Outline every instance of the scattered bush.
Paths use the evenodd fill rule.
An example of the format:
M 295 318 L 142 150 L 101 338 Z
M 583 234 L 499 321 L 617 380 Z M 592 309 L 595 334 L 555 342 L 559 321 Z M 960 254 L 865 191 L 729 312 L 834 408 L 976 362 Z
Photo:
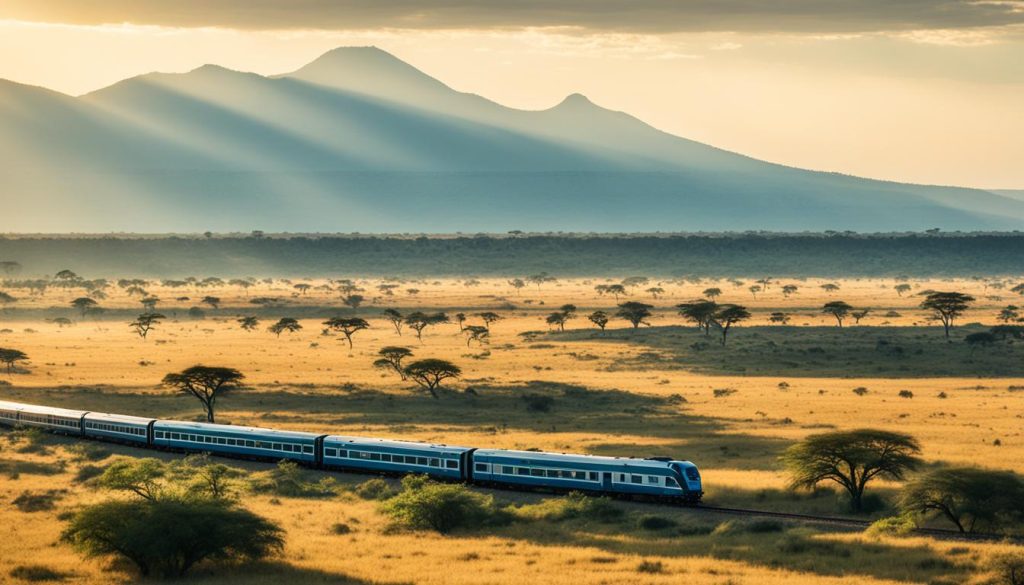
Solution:
M 520 398 L 525 402 L 527 412 L 549 412 L 554 404 L 554 398 L 550 396 L 535 394 L 526 394 Z
M 643 515 L 638 520 L 637 524 L 640 529 L 656 531 L 676 527 L 677 523 L 674 519 L 653 515 Z
M 665 567 L 663 563 L 659 561 L 652 561 L 644 560 L 637 566 L 637 571 L 642 573 L 657 574 L 661 574 L 665 572 Z
M 904 389 L 905 390 L 900 390 L 898 394 L 900 398 L 907 398 L 909 399 L 914 397 L 914 395 L 912 391 Z
M 336 535 L 343 535 L 350 534 L 352 531 L 351 527 L 347 524 L 340 522 L 332 525 L 331 532 Z
M 901 515 L 884 518 L 878 520 L 872 523 L 866 531 L 868 535 L 903 536 L 909 536 L 917 527 L 916 523 L 912 514 L 901 514 Z
M 492 496 L 480 494 L 469 489 L 465 485 L 443 484 L 430 481 L 426 476 L 406 476 L 402 481 L 403 489 L 399 494 L 382 504 L 382 511 L 401 525 L 415 529 L 429 529 L 445 534 L 463 528 L 476 528 L 505 523 L 509 519 L 507 514 L 497 507 Z
M 134 564 L 143 576 L 181 577 L 197 563 L 205 560 L 224 561 L 262 558 L 283 549 L 282 530 L 273 523 L 224 500 L 172 497 L 157 499 L 113 500 L 89 506 L 76 513 L 62 536 L 63 540 L 73 545 L 88 556 L 123 556 Z
M 324 477 L 318 481 L 312 481 L 307 477 L 311 474 L 292 461 L 281 460 L 275 469 L 253 475 L 250 480 L 250 484 L 254 492 L 287 497 L 329 497 L 335 495 L 337 487 L 335 479 L 328 477 Z
M 539 504 L 524 506 L 519 509 L 519 513 L 525 517 L 557 521 L 576 519 L 594 520 L 600 522 L 612 522 L 621 519 L 624 514 L 623 510 L 611 502 L 610 498 L 589 496 L 581 492 L 574 491 L 563 497 L 551 498 Z
M 13 500 L 13 503 L 18 510 L 28 513 L 53 510 L 56 506 L 56 504 L 64 495 L 64 490 L 58 490 L 54 489 L 39 493 L 36 493 L 27 491 L 23 492 Z
M 20 565 L 11 570 L 9 574 L 12 578 L 31 582 L 46 581 L 62 581 L 68 578 L 68 574 L 57 571 L 41 565 Z
M 396 492 L 386 480 L 378 478 L 365 481 L 354 488 L 354 493 L 362 499 L 371 500 L 384 500 L 394 496 Z
M 75 481 L 79 483 L 87 482 L 97 477 L 101 476 L 104 472 L 105 468 L 97 465 L 83 465 L 78 470 L 75 476 Z
M 853 393 L 854 393 L 859 396 L 861 396 L 865 395 L 869 392 L 867 388 L 865 387 L 858 387 L 853 389 Z

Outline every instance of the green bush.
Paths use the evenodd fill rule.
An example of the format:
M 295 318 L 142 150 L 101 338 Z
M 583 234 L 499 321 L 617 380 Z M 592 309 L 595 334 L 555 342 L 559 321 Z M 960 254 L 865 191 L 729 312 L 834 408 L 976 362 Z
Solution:
M 640 529 L 656 531 L 676 527 L 677 523 L 675 520 L 661 516 L 651 515 L 644 515 L 640 517 L 639 516 L 637 524 Z
M 865 532 L 870 535 L 906 536 L 912 533 L 917 527 L 913 514 L 900 514 L 902 515 L 888 517 L 880 519 L 872 523 Z
M 398 494 L 383 504 L 381 510 L 399 524 L 414 529 L 428 529 L 443 533 L 448 533 L 461 528 L 474 528 L 504 523 L 508 521 L 508 515 L 497 507 L 492 496 L 477 493 L 462 485 L 437 483 L 431 481 L 425 476 L 408 476 L 402 480 L 403 490 Z
M 293 461 L 281 460 L 275 469 L 253 475 L 250 481 L 251 488 L 256 492 L 288 497 L 327 497 L 335 495 L 337 488 L 335 480 L 327 476 L 317 481 L 310 480 L 308 472 Z
M 225 500 L 188 498 L 168 496 L 156 499 L 113 500 L 89 506 L 76 513 L 62 535 L 63 540 L 73 545 L 88 556 L 122 556 L 135 564 L 143 576 L 180 577 L 197 563 L 207 560 L 221 561 L 263 558 L 283 548 L 282 530 L 274 524 Z
M 366 481 L 356 486 L 354 490 L 355 494 L 363 499 L 370 500 L 384 500 L 394 496 L 396 492 L 386 480 L 377 478 Z
M 595 520 L 601 522 L 612 522 L 621 519 L 624 514 L 623 510 L 615 505 L 609 498 L 589 496 L 581 492 L 574 491 L 563 497 L 549 499 L 539 504 L 524 506 L 519 509 L 520 515 L 530 518 L 558 521 L 573 519 L 580 519 Z

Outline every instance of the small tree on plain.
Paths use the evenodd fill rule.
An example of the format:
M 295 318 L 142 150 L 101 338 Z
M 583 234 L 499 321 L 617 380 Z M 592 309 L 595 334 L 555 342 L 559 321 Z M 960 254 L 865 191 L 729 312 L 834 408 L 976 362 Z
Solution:
M 73 308 L 79 311 L 80 317 L 83 318 L 98 304 L 94 299 L 87 297 L 80 297 L 75 299 L 70 303 Z
M 365 298 L 361 295 L 357 294 L 351 294 L 346 296 L 342 299 L 342 303 L 354 310 L 358 309 L 360 305 L 364 302 Z
M 392 324 L 395 329 L 397 334 L 400 336 L 402 335 L 402 328 L 405 317 L 397 309 L 389 308 L 383 311 L 384 318 Z
M 646 292 L 651 295 L 653 299 L 657 300 L 660 296 L 664 294 L 665 290 L 661 287 L 653 287 L 646 289 Z
M 699 299 L 687 303 L 683 303 L 677 306 L 680 315 L 689 321 L 695 324 L 704 332 L 705 336 L 709 335 L 710 327 L 713 322 L 713 318 L 715 314 L 719 309 L 719 305 L 713 301 L 707 300 Z
M 357 317 L 347 318 L 342 318 L 336 317 L 328 320 L 323 323 L 327 327 L 336 331 L 343 333 L 350 346 L 350 350 L 353 348 L 352 335 L 358 331 L 369 328 L 369 324 L 366 320 Z
M 250 332 L 256 330 L 258 327 L 260 322 L 258 318 L 254 316 L 247 316 L 236 319 L 242 329 Z
M 442 359 L 431 358 L 416 361 L 406 366 L 404 370 L 407 377 L 429 392 L 434 399 L 440 398 L 436 390 L 444 380 L 457 378 L 461 376 L 461 369 L 453 363 Z
M 465 326 L 466 316 L 464 313 L 459 312 L 454 315 L 454 319 L 459 327 L 460 332 L 464 330 Z
M 745 307 L 737 305 L 724 305 L 713 315 L 713 320 L 720 326 L 722 335 L 720 343 L 724 346 L 726 343 L 727 337 L 732 325 L 751 318 L 751 314 Z
M 931 292 L 921 304 L 921 308 L 931 311 L 933 317 L 940 321 L 943 325 L 946 338 L 948 339 L 951 328 L 955 319 L 959 317 L 969 308 L 971 303 L 975 300 L 973 296 L 956 292 Z
M 152 312 L 148 312 L 140 315 L 134 321 L 129 324 L 141 338 L 146 339 L 150 331 L 159 324 L 159 322 L 166 318 L 163 314 Z
M 546 323 L 550 326 L 556 326 L 560 331 L 564 331 L 564 328 L 567 317 L 565 313 L 558 311 L 560 312 L 554 312 L 550 314 L 546 317 Z
M 509 285 L 515 289 L 517 295 L 521 294 L 521 289 L 525 287 L 526 283 L 522 279 L 518 278 L 514 278 L 507 281 Z
M 177 373 L 166 374 L 161 384 L 197 398 L 202 404 L 206 412 L 207 422 L 214 423 L 216 403 L 219 397 L 225 393 L 242 388 L 242 382 L 245 376 L 236 369 L 231 368 L 197 365 Z
M 769 317 L 769 322 L 780 325 L 787 325 L 790 321 L 790 317 L 787 313 L 781 312 L 772 312 Z
M 390 369 L 396 372 L 400 376 L 403 381 L 407 379 L 402 362 L 405 359 L 412 356 L 413 352 L 408 348 L 397 346 L 387 346 L 380 349 L 378 353 L 381 357 L 373 362 L 374 367 L 382 369 Z
M 722 295 L 722 289 L 715 287 L 711 287 L 706 289 L 701 293 L 707 298 L 713 301 L 717 298 Z
M 629 301 L 618 305 L 619 308 L 615 316 L 621 318 L 630 322 L 635 330 L 640 324 L 645 323 L 647 318 L 651 317 L 651 310 L 654 306 L 647 304 L 633 301 Z
M 897 293 L 900 298 L 906 293 L 911 291 L 912 289 L 911 285 L 905 283 L 895 284 L 894 289 Z
M 988 470 L 968 467 L 938 468 L 911 480 L 902 490 L 899 505 L 903 512 L 926 514 L 937 513 L 953 523 L 961 533 L 970 533 L 979 528 L 988 531 L 996 531 L 1019 526 L 1024 520 L 1024 481 L 1013 472 Z
M 609 321 L 608 315 L 603 311 L 598 310 L 592 313 L 586 318 L 593 323 L 601 329 L 601 331 L 604 331 L 606 326 Z
M 0 348 L 0 361 L 6 365 L 6 370 L 8 375 L 12 375 L 16 362 L 25 361 L 29 359 L 26 353 L 20 350 L 8 348 Z
M 489 330 L 491 325 L 496 322 L 502 319 L 502 317 L 496 313 L 488 311 L 477 314 L 485 323 L 485 327 Z
M 822 309 L 822 312 L 833 316 L 837 320 L 837 324 L 840 329 L 843 325 L 843 321 L 853 309 L 853 307 L 844 301 L 833 301 L 825 304 Z
M 463 333 L 467 334 L 467 349 L 472 341 L 476 341 L 481 345 L 486 342 L 489 336 L 489 331 L 486 326 L 474 325 L 470 325 L 463 329 Z
M 292 333 L 300 330 L 304 327 L 295 319 L 286 317 L 281 319 L 269 327 L 268 331 L 275 334 L 279 338 L 283 332 L 287 332 Z
M 423 330 L 430 326 L 446 323 L 450 322 L 448 316 L 444 312 L 439 313 L 429 314 L 417 311 L 408 315 L 405 320 L 405 323 L 416 332 L 418 339 L 422 341 L 422 334 Z
M 791 284 L 787 284 L 782 287 L 782 292 L 784 297 L 787 298 L 792 295 L 797 293 L 799 288 L 797 285 Z
M 200 302 L 209 306 L 214 309 L 218 309 L 221 303 L 221 298 L 214 296 L 204 296 Z
M 811 489 L 822 482 L 829 481 L 839 484 L 849 495 L 851 507 L 856 512 L 863 511 L 863 495 L 867 484 L 875 478 L 902 480 L 907 472 L 915 469 L 922 463 L 919 458 L 920 448 L 918 442 L 911 436 L 894 432 L 870 429 L 848 430 L 811 435 L 787 449 L 782 456 L 781 460 L 791 476 L 791 487 Z
M 999 314 L 997 316 L 997 320 L 1005 324 L 1011 322 L 1020 321 L 1021 317 L 1018 306 L 1010 305 L 1000 310 Z

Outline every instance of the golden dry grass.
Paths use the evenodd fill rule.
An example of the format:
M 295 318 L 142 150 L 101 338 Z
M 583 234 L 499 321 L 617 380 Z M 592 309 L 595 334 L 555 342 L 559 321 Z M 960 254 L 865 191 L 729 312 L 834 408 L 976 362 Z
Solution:
M 745 289 L 725 282 L 646 284 L 629 297 L 658 306 L 651 329 L 633 337 L 621 331 L 595 336 L 582 316 L 570 322 L 566 334 L 546 335 L 545 314 L 568 302 L 582 313 L 614 307 L 614 300 L 592 292 L 599 280 L 555 282 L 514 292 L 504 281 L 486 280 L 472 287 L 453 280 L 403 283 L 393 298 L 376 294 L 376 281 L 360 282 L 368 303 L 353 313 L 371 319 L 372 329 L 357 333 L 352 351 L 339 336 L 322 336 L 320 321 L 332 314 L 354 314 L 331 295 L 315 291 L 293 298 L 289 284 L 260 285 L 245 293 L 230 288 L 182 291 L 150 287 L 150 293 L 165 299 L 189 296 L 190 302 L 161 302 L 160 311 L 173 317 L 142 340 L 126 327 L 139 302 L 114 288 L 102 318 L 79 320 L 66 305 L 79 291 L 50 290 L 43 297 L 24 297 L 0 321 L 0 346 L 20 348 L 32 357 L 25 373 L 2 377 L 13 385 L 0 387 L 0 399 L 163 417 L 199 417 L 198 403 L 158 387 L 162 375 L 198 363 L 235 367 L 245 372 L 252 388 L 221 399 L 219 418 L 232 423 L 405 438 L 504 448 L 534 448 L 619 455 L 669 453 L 701 465 L 710 502 L 838 514 L 835 496 L 790 496 L 775 458 L 783 448 L 808 434 L 831 428 L 875 427 L 905 431 L 919 438 L 929 463 L 963 463 L 1024 472 L 1021 394 L 1010 389 L 1024 387 L 1019 355 L 973 356 L 960 340 L 945 345 L 939 329 L 925 324 L 919 297 L 895 295 L 892 280 L 840 280 L 841 291 L 830 295 L 820 289 L 821 280 L 795 281 L 801 292 L 785 299 L 777 282 L 755 298 Z M 203 567 L 193 579 L 200 582 L 336 582 L 344 577 L 355 583 L 713 583 L 859 583 L 928 582 L 948 571 L 963 580 L 1003 545 L 957 544 L 920 539 L 870 541 L 855 535 L 808 535 L 808 540 L 839 539 L 850 556 L 813 561 L 814 554 L 779 558 L 774 535 L 657 537 L 626 526 L 518 524 L 491 533 L 448 536 L 388 531 L 374 504 L 351 497 L 311 500 L 254 496 L 246 505 L 284 525 L 289 543 L 283 560 L 238 572 Z M 103 561 L 82 562 L 76 552 L 58 543 L 60 512 L 106 495 L 73 480 L 81 465 L 61 446 L 47 454 L 25 453 L 4 444 L 0 501 L 10 502 L 21 493 L 67 488 L 54 510 L 29 513 L 5 504 L 0 514 L 9 536 L 0 541 L 0 583 L 18 566 L 42 564 L 80 583 L 130 582 L 133 574 Z M 871 375 L 859 367 L 854 378 L 796 364 L 766 376 L 724 372 L 719 364 L 738 361 L 754 372 L 778 361 L 762 347 L 811 336 L 842 360 L 845 345 L 819 309 L 824 301 L 841 300 L 874 310 L 851 335 L 883 335 L 940 352 L 941 365 L 961 375 L 928 376 L 930 354 L 907 355 L 913 375 Z M 737 327 L 727 348 L 695 354 L 686 348 L 704 339 L 696 330 L 668 327 L 683 324 L 670 308 L 714 285 L 724 290 L 720 301 L 743 303 L 756 312 L 750 323 Z M 418 357 L 442 357 L 462 365 L 465 376 L 436 401 L 371 365 L 379 347 L 402 344 L 412 348 Z M 421 343 L 408 331 L 401 337 L 378 315 L 384 307 L 465 312 L 477 324 L 475 313 L 495 308 L 505 318 L 493 325 L 490 345 L 469 347 L 455 324 L 428 328 Z M 257 312 L 246 300 L 258 296 L 288 297 L 289 305 L 271 313 L 300 317 L 304 330 L 277 338 L 265 331 L 270 315 L 256 332 L 241 331 L 233 317 Z M 1013 302 L 1013 295 L 970 281 L 912 283 L 919 289 L 973 292 L 980 301 L 960 322 L 993 324 L 997 309 Z M 184 312 L 206 294 L 222 297 L 222 307 L 203 320 L 189 320 Z M 555 397 L 550 413 L 528 413 L 520 396 L 534 391 Z M 793 312 L 793 331 L 781 337 L 766 325 L 768 312 Z M 637 572 L 642 560 L 662 562 L 663 574 Z M 356 529 L 349 535 L 334 535 L 329 526 L 341 520 Z M 71 316 L 77 324 L 62 328 L 44 318 Z M 667 292 L 655 301 L 642 290 L 657 284 Z M 996 378 L 977 369 L 997 366 L 1005 370 Z M 696 512 L 665 511 L 691 522 Z M 649 507 L 628 504 L 631 514 L 649 512 Z M 898 486 L 877 485 L 879 493 L 888 494 Z M 113 446 L 111 452 L 144 453 Z M 345 483 L 366 479 L 340 475 Z M 505 493 L 505 499 L 536 498 Z M 692 367 L 698 357 L 709 367 Z

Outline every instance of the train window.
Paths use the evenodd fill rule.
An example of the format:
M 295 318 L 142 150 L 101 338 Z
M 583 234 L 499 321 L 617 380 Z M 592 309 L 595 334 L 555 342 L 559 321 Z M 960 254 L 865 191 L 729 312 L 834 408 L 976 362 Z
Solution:
M 440 460 L 436 458 L 432 458 L 431 460 L 430 458 L 430 466 L 435 467 L 441 467 Z
M 392 460 L 392 455 L 388 454 L 381 454 L 381 460 L 387 462 L 391 462 Z
M 458 469 L 459 466 L 458 461 L 454 460 L 447 460 L 446 463 L 446 467 L 450 469 Z
M 159 432 L 155 432 L 155 438 L 163 439 L 164 438 L 164 434 L 165 433 L 157 431 Z
M 227 444 L 227 439 L 223 438 L 218 438 L 217 440 L 218 444 L 223 445 Z
M 639 484 L 643 483 L 643 477 L 639 475 L 631 475 L 631 483 L 635 484 Z
M 660 480 L 658 476 L 648 476 L 648 483 L 653 484 L 660 484 Z
M 325 452 L 325 456 L 331 457 L 335 457 L 337 453 L 335 449 L 327 448 L 326 448 L 324 452 Z
M 382 456 L 378 453 L 371 453 L 370 456 L 370 460 L 376 461 L 380 461 Z
M 545 471 L 542 469 L 531 469 L 531 473 L 530 471 L 531 476 L 538 477 L 542 477 L 545 475 Z
M 474 467 L 475 471 L 482 472 L 487 472 L 487 464 L 481 463 L 476 463 Z
M 592 481 L 598 481 L 598 473 L 596 472 L 589 472 L 589 479 Z
M 680 487 L 674 478 L 666 477 L 665 480 L 666 486 L 671 487 Z
M 626 475 L 624 474 L 618 474 L 618 481 L 624 483 L 626 480 Z
M 423 466 L 427 466 L 428 464 L 428 459 L 425 457 L 417 457 L 416 460 L 416 464 Z
M 313 446 L 309 445 L 303 445 L 302 448 L 303 453 L 308 454 L 312 454 L 313 452 Z
M 279 443 L 273 443 L 272 448 L 275 450 L 282 450 L 282 445 Z
M 560 476 L 560 472 L 557 470 L 547 470 L 546 475 L 548 476 L 546 477 L 556 478 Z
M 256 446 L 256 442 L 251 440 L 246 440 L 245 442 L 245 446 L 248 447 L 252 448 Z
M 520 467 L 515 469 L 518 475 L 528 475 L 531 473 L 530 472 L 529 468 Z
M 515 468 L 510 466 L 502 466 L 502 474 L 511 475 L 515 474 Z
M 288 452 L 292 452 L 293 450 L 293 446 L 290 444 L 283 444 L 282 446 L 284 451 Z
M 338 457 L 341 458 L 347 458 L 348 456 L 348 451 L 344 450 L 339 450 L 338 453 Z

